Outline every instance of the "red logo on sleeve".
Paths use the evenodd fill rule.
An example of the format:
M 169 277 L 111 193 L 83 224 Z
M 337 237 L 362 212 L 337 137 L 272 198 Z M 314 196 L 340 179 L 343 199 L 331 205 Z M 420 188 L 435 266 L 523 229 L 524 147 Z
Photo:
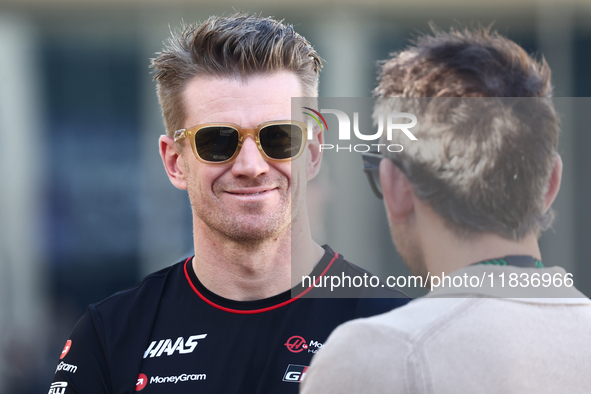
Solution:
M 136 385 L 135 391 L 139 391 L 143 390 L 146 386 L 148 382 L 148 379 L 146 375 L 142 373 L 140 373 L 137 380 Z
M 60 356 L 60 359 L 63 359 L 67 354 L 71 348 L 72 342 L 71 340 L 68 340 L 65 345 Z

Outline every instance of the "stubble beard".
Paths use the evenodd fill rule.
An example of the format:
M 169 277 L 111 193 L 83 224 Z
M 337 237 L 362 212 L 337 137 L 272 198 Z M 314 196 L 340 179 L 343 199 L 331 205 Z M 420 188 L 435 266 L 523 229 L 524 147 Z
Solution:
M 254 187 L 262 185 L 275 185 L 281 194 L 280 202 L 276 209 L 269 213 L 266 203 L 250 203 L 240 208 L 240 212 L 232 211 L 219 198 L 228 185 L 220 182 L 214 182 L 213 187 L 214 192 L 212 198 L 208 198 L 210 206 L 194 194 L 195 188 L 189 187 L 189 196 L 195 216 L 207 226 L 210 231 L 218 236 L 229 240 L 235 243 L 250 247 L 256 246 L 270 239 L 276 238 L 290 230 L 292 221 L 291 198 L 287 179 L 283 177 L 269 178 L 271 177 L 263 177 L 247 184 L 241 183 L 241 187 Z

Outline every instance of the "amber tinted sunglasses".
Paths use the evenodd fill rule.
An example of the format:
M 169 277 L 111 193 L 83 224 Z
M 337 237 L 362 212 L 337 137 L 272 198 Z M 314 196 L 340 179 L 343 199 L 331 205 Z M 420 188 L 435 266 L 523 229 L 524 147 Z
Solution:
M 175 142 L 183 138 L 188 138 L 191 144 L 194 153 L 198 160 L 210 164 L 227 164 L 236 158 L 245 139 L 248 135 L 252 136 L 259 150 L 266 159 L 283 162 L 295 159 L 303 152 L 306 140 L 307 128 L 305 123 L 291 120 L 275 121 L 262 123 L 255 128 L 244 128 L 232 123 L 212 123 L 202 124 L 186 129 L 175 130 L 174 137 Z

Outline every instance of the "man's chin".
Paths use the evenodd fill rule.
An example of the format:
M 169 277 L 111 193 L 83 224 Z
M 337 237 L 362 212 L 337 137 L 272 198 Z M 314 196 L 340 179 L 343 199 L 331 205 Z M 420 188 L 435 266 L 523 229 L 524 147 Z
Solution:
M 277 223 L 272 223 L 252 224 L 248 225 L 235 223 L 225 223 L 227 224 L 217 227 L 210 227 L 210 229 L 228 239 L 238 243 L 252 245 L 257 245 L 266 241 L 276 239 L 289 229 L 289 223 L 282 226 Z
M 252 246 L 261 244 L 269 240 L 278 238 L 279 232 L 275 231 L 266 231 L 254 230 L 248 231 L 236 231 L 226 232 L 224 235 L 229 239 L 237 243 L 247 245 L 252 245 Z
M 207 210 L 203 209 L 194 212 L 196 218 L 214 234 L 221 239 L 226 239 L 238 243 L 255 245 L 268 240 L 275 239 L 286 233 L 291 227 L 291 213 L 284 208 L 271 211 L 267 210 L 252 212 L 248 212 L 238 207 L 232 207 L 235 209 L 220 209 L 220 207 L 210 207 L 213 209 Z

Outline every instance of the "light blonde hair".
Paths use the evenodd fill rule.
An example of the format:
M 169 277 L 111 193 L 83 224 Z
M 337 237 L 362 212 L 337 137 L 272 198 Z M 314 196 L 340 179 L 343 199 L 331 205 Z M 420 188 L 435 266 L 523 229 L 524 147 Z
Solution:
M 184 25 L 168 39 L 163 50 L 151 61 L 151 65 L 156 71 L 154 78 L 157 84 L 157 93 L 167 133 L 171 137 L 175 130 L 182 128 L 186 116 L 182 93 L 188 81 L 197 75 L 246 79 L 250 76 L 285 70 L 294 72 L 299 78 L 304 96 L 317 97 L 319 72 L 322 66 L 322 60 L 308 41 L 303 37 L 294 31 L 293 27 L 271 18 L 264 18 L 242 13 L 238 13 L 227 17 L 212 16 L 203 23 L 196 25 Z

